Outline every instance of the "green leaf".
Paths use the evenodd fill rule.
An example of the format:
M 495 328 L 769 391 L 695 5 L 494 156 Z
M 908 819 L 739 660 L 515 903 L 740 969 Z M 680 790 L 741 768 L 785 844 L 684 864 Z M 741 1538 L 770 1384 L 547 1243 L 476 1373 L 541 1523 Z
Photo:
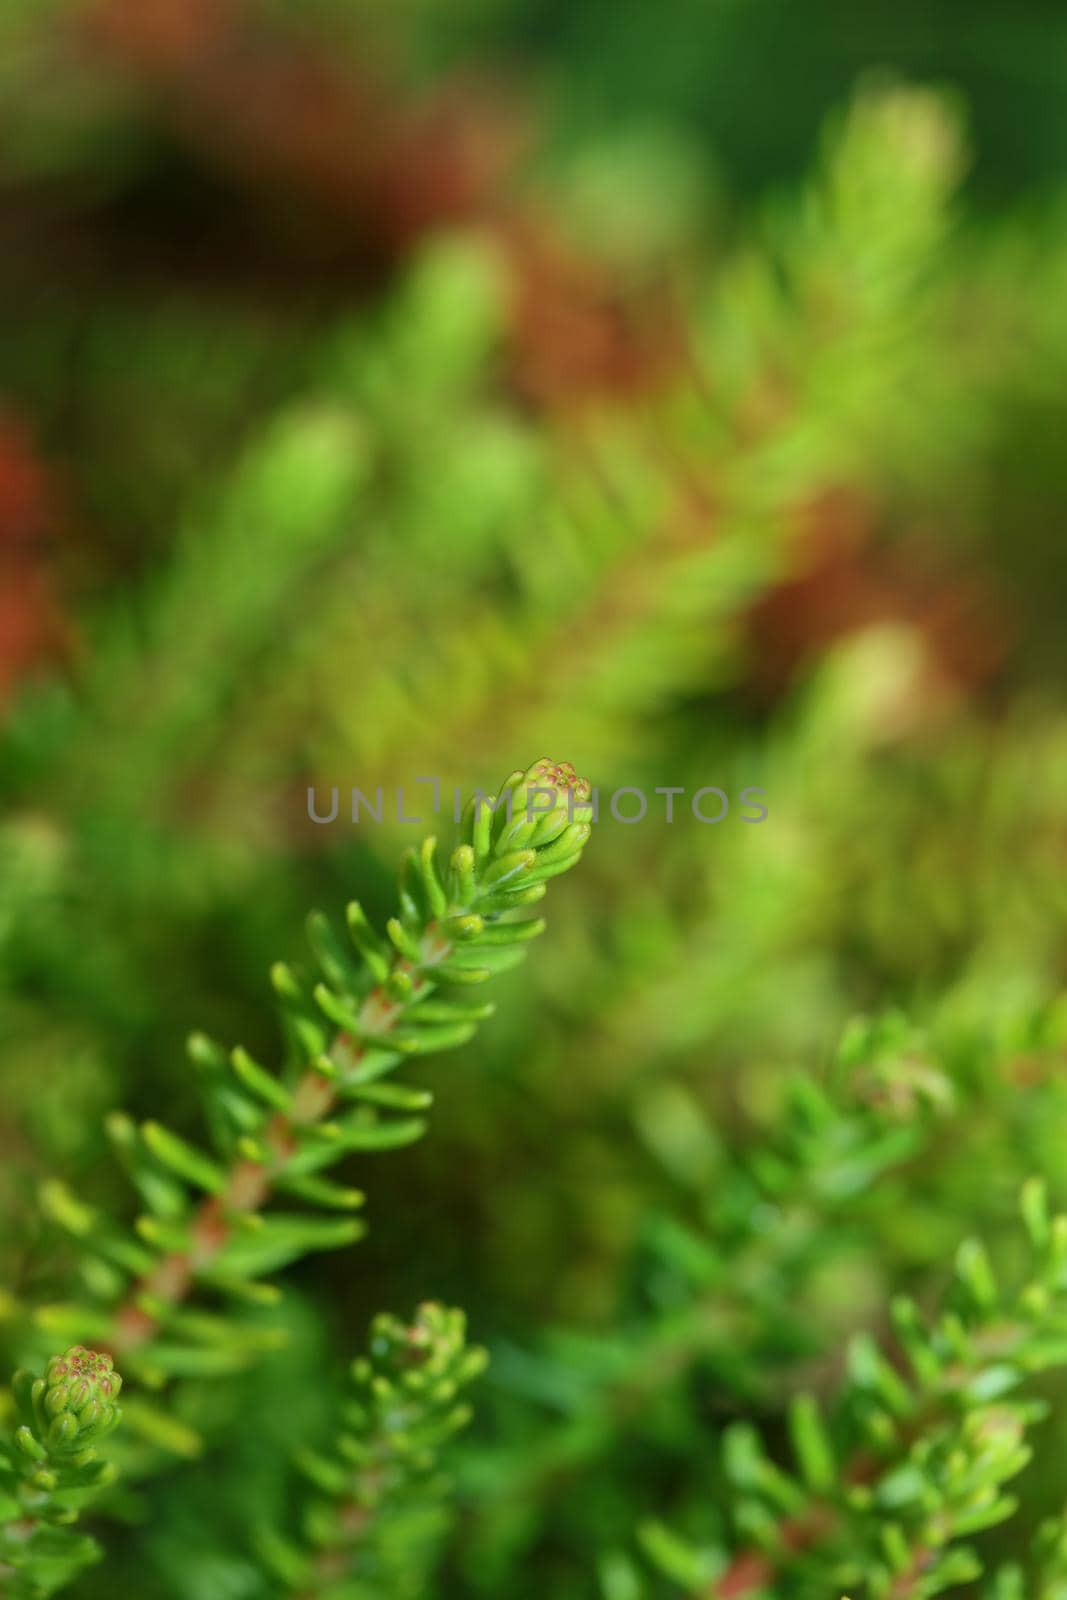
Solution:
M 366 1233 L 366 1225 L 358 1219 L 331 1219 L 299 1215 L 270 1214 L 253 1234 L 230 1238 L 211 1263 L 210 1272 L 233 1277 L 256 1277 L 275 1271 L 313 1252 L 340 1248 L 356 1241 Z
M 660 1522 L 648 1520 L 638 1526 L 638 1538 L 647 1556 L 664 1575 L 690 1592 L 698 1593 L 710 1586 L 723 1565 L 717 1552 L 711 1552 L 685 1541 Z
M 218 1165 L 185 1141 L 154 1120 L 142 1123 L 141 1134 L 150 1152 L 181 1177 L 212 1194 L 220 1193 L 226 1178 Z
M 311 1203 L 333 1209 L 346 1210 L 358 1209 L 366 1200 L 361 1190 L 336 1184 L 326 1179 L 309 1174 L 303 1175 L 284 1170 L 275 1178 L 275 1186 L 282 1191 L 291 1193 Z
M 407 1053 L 429 1054 L 441 1052 L 460 1046 L 473 1037 L 477 1030 L 476 1023 L 457 1022 L 452 1024 L 417 1026 L 405 1031 L 395 1030 L 391 1036 L 394 1042 Z
M 401 1148 L 418 1140 L 425 1133 L 427 1125 L 425 1119 L 416 1117 L 392 1119 L 370 1120 L 365 1112 L 356 1112 L 338 1120 L 338 1147 L 344 1150 L 380 1151 Z
M 827 1494 L 835 1482 L 837 1470 L 832 1446 L 815 1397 L 810 1394 L 801 1394 L 795 1398 L 789 1412 L 790 1431 L 793 1445 L 805 1483 L 816 1494 Z
M 244 1085 L 266 1105 L 276 1110 L 287 1111 L 291 1108 L 294 1099 L 288 1089 L 254 1060 L 243 1047 L 238 1046 L 232 1051 L 230 1059 L 234 1072 Z
M 365 1103 L 403 1111 L 420 1111 L 428 1109 L 433 1104 L 433 1095 L 431 1091 L 402 1084 L 375 1082 L 367 1084 L 345 1084 L 347 1096 Z

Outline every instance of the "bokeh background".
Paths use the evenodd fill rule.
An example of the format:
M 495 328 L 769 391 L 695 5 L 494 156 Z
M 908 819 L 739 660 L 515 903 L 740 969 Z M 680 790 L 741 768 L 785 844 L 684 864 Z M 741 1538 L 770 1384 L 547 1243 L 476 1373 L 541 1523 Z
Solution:
M 440 1579 L 442 1595 L 630 1597 L 625 1554 L 643 1516 L 706 1513 L 715 1427 L 742 1404 L 769 1418 L 796 1378 L 829 1383 L 846 1334 L 880 1322 L 893 1289 L 933 1290 L 965 1231 L 1001 1227 L 1019 1178 L 1036 1166 L 1067 1201 L 1063 1106 L 1067 611 L 1067 12 L 1051 0 L 901 0 L 889 7 L 803 0 L 5 0 L 0 25 L 0 1126 L 5 1356 L 19 1355 L 21 1300 L 63 1296 L 66 1258 L 35 1197 L 54 1172 L 97 1203 L 129 1208 L 101 1126 L 114 1104 L 196 1131 L 199 1109 L 182 1042 L 192 1026 L 271 1055 L 270 961 L 299 958 L 306 909 L 337 913 L 353 893 L 382 914 L 408 826 L 310 825 L 307 786 L 490 785 L 544 753 L 571 760 L 598 785 L 764 787 L 768 821 L 602 823 L 580 869 L 553 888 L 550 927 L 477 1042 L 424 1070 L 436 1098 L 430 1139 L 357 1166 L 373 1231 L 357 1251 L 300 1267 L 285 1306 L 290 1350 L 190 1407 L 212 1442 L 209 1461 L 165 1461 L 108 1536 L 116 1562 L 80 1592 L 227 1600 L 260 1593 L 249 1550 L 255 1523 L 283 1514 L 291 1446 L 326 1425 L 321 1373 L 360 1345 L 371 1312 L 433 1294 L 464 1306 L 495 1359 L 460 1472 L 461 1519 Z M 699 1240 L 719 1239 L 733 1275 L 776 1274 L 754 1243 L 739 1163 L 792 1134 L 786 1082 L 823 1069 L 856 1014 L 881 1016 L 886 1051 L 923 1060 L 948 1111 L 938 1135 L 836 1222 L 811 1220 L 790 1326 L 693 1312 Z M 1053 1429 L 1027 1482 L 1034 1517 L 1067 1495 L 1066 1428 Z

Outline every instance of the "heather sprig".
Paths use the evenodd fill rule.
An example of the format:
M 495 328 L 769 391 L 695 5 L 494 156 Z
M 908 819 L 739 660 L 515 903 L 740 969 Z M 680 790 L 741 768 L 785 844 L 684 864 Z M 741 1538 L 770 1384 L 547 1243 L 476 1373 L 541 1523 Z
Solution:
M 137 1126 L 122 1113 L 109 1118 L 108 1130 L 145 1207 L 132 1231 L 108 1220 L 54 1181 L 42 1191 L 47 1213 L 73 1235 L 80 1249 L 86 1293 L 73 1303 L 42 1308 L 38 1319 L 45 1327 L 91 1338 L 120 1355 L 126 1367 L 157 1388 L 174 1376 L 219 1376 L 246 1363 L 270 1336 L 235 1317 L 204 1317 L 188 1307 L 195 1292 L 207 1291 L 238 1303 L 274 1301 L 273 1273 L 309 1251 L 346 1245 L 363 1234 L 361 1190 L 329 1180 L 323 1173 L 349 1155 L 395 1149 L 421 1137 L 431 1092 L 392 1079 L 404 1062 L 459 1047 L 494 1009 L 466 992 L 524 959 L 525 947 L 546 925 L 527 911 L 545 896 L 548 881 L 576 863 L 592 829 L 581 813 L 591 791 L 570 765 L 543 760 L 509 777 L 499 795 L 476 795 L 465 809 L 460 840 L 443 861 L 433 837 L 405 853 L 400 876 L 399 908 L 380 935 L 358 902 L 348 905 L 346 940 L 318 913 L 308 923 L 317 971 L 305 975 L 279 963 L 272 972 L 289 1051 L 280 1071 L 269 1069 L 240 1046 L 229 1052 L 199 1033 L 190 1040 L 190 1055 L 200 1073 L 211 1136 L 209 1148 L 200 1148 L 154 1119 Z M 277 1195 L 304 1202 L 309 1209 L 286 1211 L 266 1207 Z
M 898 1348 L 891 1359 L 866 1332 L 850 1341 L 844 1385 L 831 1412 L 810 1393 L 797 1395 L 788 1413 L 794 1466 L 776 1460 L 751 1423 L 735 1423 L 723 1434 L 722 1463 L 732 1522 L 742 1543 L 731 1552 L 682 1539 L 659 1523 L 646 1524 L 642 1537 L 653 1562 L 694 1600 L 755 1600 L 771 1592 L 785 1600 L 807 1600 L 844 1590 L 863 1600 L 923 1600 L 982 1577 L 983 1563 L 969 1540 L 1014 1516 L 1019 1502 L 1008 1487 L 1032 1459 L 1031 1432 L 1050 1412 L 1046 1401 L 1026 1392 L 1033 1376 L 1067 1363 L 1067 1216 L 1050 1217 L 1044 1184 L 1034 1179 L 1023 1190 L 1021 1205 L 1032 1253 L 1025 1282 L 1013 1292 L 999 1283 L 983 1243 L 969 1238 L 958 1250 L 951 1293 L 935 1318 L 925 1317 L 910 1297 L 897 1296 L 890 1310 Z
M 84 1566 L 99 1558 L 100 1550 L 94 1539 L 70 1531 L 80 1512 L 116 1476 L 112 1465 L 99 1455 L 99 1448 L 122 1420 L 116 1401 L 123 1383 L 110 1356 L 75 1345 L 49 1361 L 42 1377 L 20 1369 L 12 1382 L 19 1420 L 11 1435 L 0 1443 L 0 1594 L 21 1600 L 48 1595 L 69 1582 Z
M 441 1448 L 470 1420 L 471 1410 L 461 1392 L 486 1369 L 487 1352 L 466 1342 L 466 1319 L 461 1312 L 426 1301 L 407 1322 L 384 1312 L 373 1320 L 367 1355 L 352 1363 L 352 1394 L 339 1407 L 343 1427 L 328 1452 L 303 1450 L 297 1464 L 316 1492 L 303 1509 L 298 1536 L 287 1540 L 274 1530 L 263 1530 L 260 1553 L 275 1576 L 278 1594 L 330 1600 L 369 1600 L 385 1593 L 396 1599 L 423 1594 L 427 1567 L 449 1523 L 446 1497 L 450 1486 L 439 1465 Z

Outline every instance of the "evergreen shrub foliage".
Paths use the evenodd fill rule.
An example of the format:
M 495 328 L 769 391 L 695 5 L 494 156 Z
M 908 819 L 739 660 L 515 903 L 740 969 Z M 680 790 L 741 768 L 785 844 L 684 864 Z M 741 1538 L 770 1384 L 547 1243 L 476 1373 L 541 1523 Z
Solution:
M 58 0 L 10 7 L 0 73 L 0 217 L 22 240 L 0 271 L 0 1157 L 0 1595 L 184 1600 L 1063 1600 L 1067 1593 L 1067 928 L 1062 521 L 1067 380 L 1067 205 L 1051 188 L 1010 206 L 987 188 L 1001 55 L 1019 87 L 1007 125 L 1027 171 L 1051 160 L 1028 116 L 1057 82 L 1052 15 L 1001 52 L 991 6 L 970 17 L 961 74 L 978 95 L 974 128 L 953 89 L 876 76 L 857 83 L 774 192 L 743 192 L 700 140 L 695 74 L 780 19 L 795 95 L 816 97 L 804 8 L 691 6 L 677 29 L 653 7 L 614 7 L 587 68 L 588 10 L 501 2 L 462 19 L 404 0 L 389 9 L 398 78 L 386 84 L 360 42 L 366 6 Z M 562 118 L 539 156 L 503 176 L 515 128 L 447 65 L 462 41 L 531 42 L 555 59 Z M 653 126 L 631 101 L 649 27 L 683 102 Z M 650 797 L 640 824 L 614 820 L 603 798 L 628 785 Z M 805 118 L 755 97 L 771 150 Z M 701 823 L 688 799 L 707 784 L 730 799 L 722 824 Z M 350 787 L 386 797 L 381 823 L 348 818 Z M 343 802 L 327 826 L 304 803 L 337 787 Z M 766 822 L 740 821 L 744 788 L 762 790 Z M 396 790 L 441 842 L 398 817 Z M 447 797 L 431 823 L 427 774 Z

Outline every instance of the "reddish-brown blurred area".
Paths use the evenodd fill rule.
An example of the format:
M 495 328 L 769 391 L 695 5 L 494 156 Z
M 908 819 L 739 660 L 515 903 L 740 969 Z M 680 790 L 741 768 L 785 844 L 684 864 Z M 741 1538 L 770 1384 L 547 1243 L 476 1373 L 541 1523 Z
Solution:
M 568 237 L 542 187 L 535 195 L 523 181 L 524 165 L 539 141 L 537 99 L 518 79 L 466 72 L 417 87 L 406 79 L 384 26 L 349 50 L 330 51 L 320 33 L 238 0 L 96 0 L 61 14 L 53 46 L 57 63 L 74 61 L 130 92 L 144 131 L 166 138 L 197 180 L 217 184 L 235 210 L 231 246 L 258 239 L 245 268 L 251 289 L 262 269 L 305 280 L 319 271 L 365 285 L 388 279 L 427 235 L 456 224 L 487 229 L 501 243 L 511 273 L 509 359 L 514 394 L 537 408 L 563 415 L 595 398 L 625 405 L 644 390 L 659 388 L 689 360 L 676 299 L 666 278 L 635 287 Z M 1003 656 L 1008 632 L 989 584 L 940 557 L 933 572 L 902 548 L 886 557 L 860 498 L 849 490 L 819 498 L 797 518 L 798 574 L 761 602 L 751 620 L 763 692 L 787 685 L 793 667 L 845 630 L 887 616 L 908 617 L 922 629 L 947 677 L 964 688 L 987 682 Z M 44 548 L 54 492 L 24 430 L 9 421 L 3 437 L 5 604 L 4 684 L 55 649 L 64 631 Z M 125 257 L 136 193 L 105 203 L 73 224 L 111 235 L 101 258 L 113 283 L 143 262 Z M 187 234 L 174 234 L 163 271 L 200 278 L 195 209 Z M 232 276 L 225 225 L 215 245 L 219 273 Z M 167 233 L 174 220 L 150 210 L 141 228 Z M 32 195 L 20 194 L 27 226 L 34 229 Z
M 54 541 L 60 536 L 59 491 L 51 473 L 34 448 L 29 426 L 12 414 L 0 412 L 0 706 L 8 697 L 15 684 L 28 672 L 61 658 L 69 642 L 69 628 L 57 594 L 51 563 Z

